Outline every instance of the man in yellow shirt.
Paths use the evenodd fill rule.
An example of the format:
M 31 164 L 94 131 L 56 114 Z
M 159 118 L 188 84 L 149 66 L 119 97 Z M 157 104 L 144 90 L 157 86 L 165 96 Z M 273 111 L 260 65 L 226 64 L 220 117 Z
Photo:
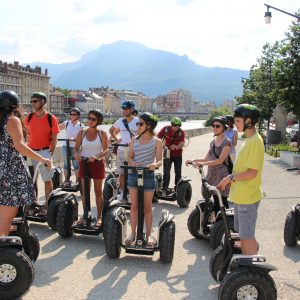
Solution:
M 256 132 L 255 125 L 258 121 L 260 116 L 260 112 L 254 105 L 246 104 L 240 104 L 234 111 L 235 126 L 239 132 L 244 132 L 247 138 L 243 144 L 237 157 L 233 169 L 233 173 L 224 178 L 217 187 L 223 190 L 229 184 L 231 184 L 229 198 L 234 204 L 234 224 L 235 230 L 239 232 L 240 236 L 242 254 L 253 255 L 257 254 L 258 244 L 255 238 L 255 231 L 258 207 L 263 195 L 261 186 L 262 182 L 261 178 L 264 156 L 264 145 L 261 136 Z

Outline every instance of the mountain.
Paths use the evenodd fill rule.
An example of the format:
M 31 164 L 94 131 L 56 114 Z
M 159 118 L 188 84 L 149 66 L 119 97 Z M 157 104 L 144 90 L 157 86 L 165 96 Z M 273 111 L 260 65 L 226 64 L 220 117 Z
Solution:
M 190 90 L 194 98 L 203 101 L 214 101 L 220 103 L 226 99 L 232 99 L 242 93 L 241 77 L 248 77 L 248 71 L 226 68 L 210 68 L 198 65 L 185 55 L 181 56 L 165 51 L 151 49 L 141 44 L 123 41 L 119 41 L 112 44 L 104 45 L 97 49 L 82 56 L 80 60 L 71 63 L 57 64 L 51 64 L 39 62 L 30 64 L 40 66 L 48 69 L 48 73 L 51 77 L 51 83 L 59 87 L 71 89 L 87 89 L 90 87 L 95 87 L 108 86 L 115 89 L 124 89 L 142 92 L 148 96 L 155 97 L 175 89 L 182 88 Z

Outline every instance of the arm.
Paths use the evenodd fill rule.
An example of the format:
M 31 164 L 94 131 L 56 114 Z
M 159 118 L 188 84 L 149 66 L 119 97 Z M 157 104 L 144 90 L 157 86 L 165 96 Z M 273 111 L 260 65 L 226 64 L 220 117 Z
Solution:
M 14 117 L 10 117 L 7 123 L 7 129 L 12 139 L 15 149 L 21 154 L 32 159 L 39 161 L 45 164 L 48 164 L 48 167 L 51 168 L 51 161 L 42 157 L 27 146 L 24 142 L 22 127 L 21 121 L 17 117 L 13 116 Z
M 114 140 L 115 141 L 118 143 L 119 143 L 119 139 L 118 139 L 116 134 L 118 129 L 115 125 L 112 125 L 109 130 L 109 132 L 111 136 Z
M 235 131 L 233 139 L 233 146 L 236 146 L 237 144 L 238 137 L 238 133 L 239 132 Z
M 58 125 L 58 126 L 60 130 L 62 130 L 66 128 L 65 122 L 63 122 Z
M 75 148 L 75 158 L 76 160 L 80 160 L 81 158 L 80 152 L 80 148 L 82 143 L 83 129 L 80 129 L 80 130 L 77 135 L 76 139 Z
M 248 168 L 246 171 L 240 173 L 232 174 L 229 175 L 222 179 L 220 183 L 217 186 L 217 188 L 219 188 L 222 190 L 224 190 L 228 184 L 229 184 L 236 181 L 240 181 L 253 179 L 257 176 L 258 170 Z
M 163 149 L 162 142 L 160 139 L 157 139 L 155 145 L 155 163 L 152 163 L 148 165 L 148 167 L 149 169 L 154 171 L 154 170 L 162 165 L 162 153 Z
M 229 156 L 230 150 L 230 146 L 225 146 L 222 150 L 222 151 L 219 158 L 214 160 L 208 161 L 203 162 L 202 165 L 213 166 L 220 164 L 224 164 L 223 163 L 228 156 Z
M 51 154 L 53 154 L 56 147 L 57 141 L 57 134 L 52 134 L 51 140 L 50 149 Z
M 104 157 L 108 154 L 109 151 L 108 146 L 108 137 L 106 133 L 102 130 L 101 129 L 101 134 L 100 132 L 102 139 L 102 143 L 103 151 L 96 156 L 96 157 L 100 159 Z
M 129 145 L 128 158 L 128 165 L 131 166 L 137 166 L 137 164 L 134 160 L 134 152 L 133 147 L 135 140 L 135 138 L 133 138 L 130 143 Z

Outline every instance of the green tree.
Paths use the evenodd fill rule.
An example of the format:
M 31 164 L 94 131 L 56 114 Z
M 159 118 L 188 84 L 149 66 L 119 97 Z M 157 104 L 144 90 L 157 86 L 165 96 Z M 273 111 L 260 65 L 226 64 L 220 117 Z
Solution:
M 211 126 L 215 117 L 220 116 L 232 115 L 232 112 L 228 107 L 222 106 L 215 109 L 216 110 L 211 111 L 206 122 L 205 121 L 205 126 Z

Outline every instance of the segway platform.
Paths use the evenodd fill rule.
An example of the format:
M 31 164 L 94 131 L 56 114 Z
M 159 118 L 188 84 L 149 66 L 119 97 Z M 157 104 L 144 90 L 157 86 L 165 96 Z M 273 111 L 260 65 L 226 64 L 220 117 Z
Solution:
M 71 182 L 67 182 L 60 185 L 60 187 L 63 191 L 70 192 L 76 192 L 80 190 L 80 184 L 79 182 L 75 182 L 69 181 Z
M 86 225 L 82 224 L 83 225 L 74 225 L 72 226 L 74 234 L 75 233 L 88 235 L 92 235 L 96 236 L 103 232 L 103 226 L 97 227 L 99 226 L 95 226 L 95 223 L 91 223 L 93 224 Z

